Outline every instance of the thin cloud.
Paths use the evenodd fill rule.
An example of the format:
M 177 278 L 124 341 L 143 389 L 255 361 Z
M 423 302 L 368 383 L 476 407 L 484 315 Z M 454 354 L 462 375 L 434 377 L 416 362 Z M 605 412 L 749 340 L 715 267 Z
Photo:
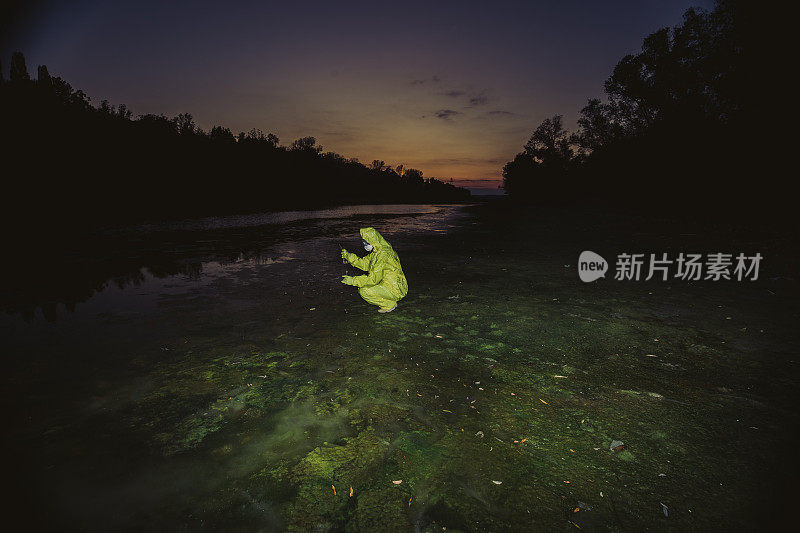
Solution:
M 415 79 L 411 81 L 411 85 L 423 85 L 427 83 L 437 83 L 441 80 L 438 76 L 434 75 L 433 77 L 420 79 Z
M 434 115 L 438 118 L 445 120 L 449 120 L 452 117 L 461 113 L 457 111 L 450 109 L 443 109 L 436 111 Z
M 470 107 L 472 107 L 484 105 L 488 102 L 488 98 L 484 95 L 477 95 L 479 96 L 470 97 L 469 102 Z
M 504 110 L 493 110 L 488 112 L 489 116 L 490 115 L 511 116 L 516 114 L 515 113 L 506 111 Z
M 450 90 L 443 93 L 445 96 L 452 97 L 459 97 L 467 93 L 464 92 L 466 91 L 458 90 Z

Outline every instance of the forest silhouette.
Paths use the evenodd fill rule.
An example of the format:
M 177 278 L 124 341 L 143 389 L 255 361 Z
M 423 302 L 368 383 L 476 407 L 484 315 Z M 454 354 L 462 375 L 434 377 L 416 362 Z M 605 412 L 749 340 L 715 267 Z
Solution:
M 367 165 L 333 152 L 324 152 L 314 137 L 302 137 L 283 147 L 276 135 L 255 129 L 235 135 L 228 127 L 214 126 L 207 133 L 197 126 L 191 114 L 183 113 L 171 118 L 163 115 L 147 114 L 135 117 L 125 103 L 114 106 L 104 99 L 96 108 L 84 91 L 73 89 L 65 79 L 50 75 L 46 66 L 40 65 L 35 80 L 29 73 L 22 52 L 13 53 L 7 80 L 0 75 L 0 113 L 3 117 L 5 163 L 11 179 L 6 179 L 4 215 L 18 217 L 47 234 L 61 227 L 92 228 L 135 221 L 260 212 L 281 209 L 364 203 L 417 203 L 463 201 L 471 196 L 467 190 L 434 178 L 424 178 L 422 171 L 400 165 L 393 168 L 378 159 Z
M 659 29 L 645 38 L 640 52 L 622 57 L 605 83 L 605 101 L 593 97 L 580 112 L 577 132 L 566 130 L 561 114 L 545 119 L 535 130 L 521 152 L 503 167 L 503 188 L 518 202 L 541 204 L 595 203 L 617 209 L 659 213 L 669 216 L 693 213 L 742 215 L 742 208 L 748 213 L 779 215 L 776 206 L 783 203 L 782 195 L 769 186 L 770 174 L 767 136 L 762 138 L 754 93 L 747 86 L 759 83 L 749 50 L 750 20 L 744 13 L 743 1 L 719 0 L 712 11 L 687 9 L 680 26 Z

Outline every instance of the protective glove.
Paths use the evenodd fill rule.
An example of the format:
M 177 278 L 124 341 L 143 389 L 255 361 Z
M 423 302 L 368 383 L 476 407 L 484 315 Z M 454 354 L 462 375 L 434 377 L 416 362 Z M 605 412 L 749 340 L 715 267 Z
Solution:
M 342 278 L 341 283 L 348 285 L 352 285 L 353 283 L 353 278 L 352 276 L 344 275 Z

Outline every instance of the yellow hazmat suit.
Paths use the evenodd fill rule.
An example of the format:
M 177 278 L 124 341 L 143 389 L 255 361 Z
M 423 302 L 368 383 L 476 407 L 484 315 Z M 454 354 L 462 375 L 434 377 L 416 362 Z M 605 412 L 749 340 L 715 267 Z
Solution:
M 362 258 L 353 253 L 342 250 L 342 257 L 355 267 L 367 272 L 368 274 L 354 277 L 343 276 L 342 283 L 358 287 L 360 296 L 369 303 L 380 307 L 379 312 L 389 312 L 395 308 L 399 300 L 406 296 L 408 287 L 398 256 L 389 243 L 372 227 L 360 228 L 361 238 L 374 248 L 368 255 Z

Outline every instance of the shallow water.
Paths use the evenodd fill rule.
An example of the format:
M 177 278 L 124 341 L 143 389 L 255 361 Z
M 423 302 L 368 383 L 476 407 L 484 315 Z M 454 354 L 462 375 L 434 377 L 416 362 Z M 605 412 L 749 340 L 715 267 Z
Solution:
M 341 214 L 260 226 L 242 223 L 173 227 L 132 265 L 149 264 L 131 275 L 100 285 L 70 311 L 58 304 L 46 317 L 39 309 L 27 322 L 16 312 L 0 318 L 8 371 L 4 376 L 4 404 L 7 415 L 6 456 L 13 459 L 19 507 L 33 524 L 85 530 L 184 529 L 292 531 L 406 531 L 643 530 L 756 530 L 781 511 L 789 476 L 798 463 L 791 438 L 797 431 L 797 289 L 781 277 L 745 284 L 622 282 L 580 283 L 574 266 L 582 249 L 662 251 L 701 243 L 690 237 L 647 232 L 623 219 L 602 222 L 550 212 L 514 218 L 503 210 L 426 205 L 414 212 Z M 381 316 L 338 279 L 357 272 L 340 264 L 339 246 L 359 250 L 358 227 L 374 225 L 398 250 L 411 290 L 395 312 Z M 154 259 L 171 253 L 181 266 L 174 276 Z M 609 450 L 613 440 L 624 441 L 624 450 Z

